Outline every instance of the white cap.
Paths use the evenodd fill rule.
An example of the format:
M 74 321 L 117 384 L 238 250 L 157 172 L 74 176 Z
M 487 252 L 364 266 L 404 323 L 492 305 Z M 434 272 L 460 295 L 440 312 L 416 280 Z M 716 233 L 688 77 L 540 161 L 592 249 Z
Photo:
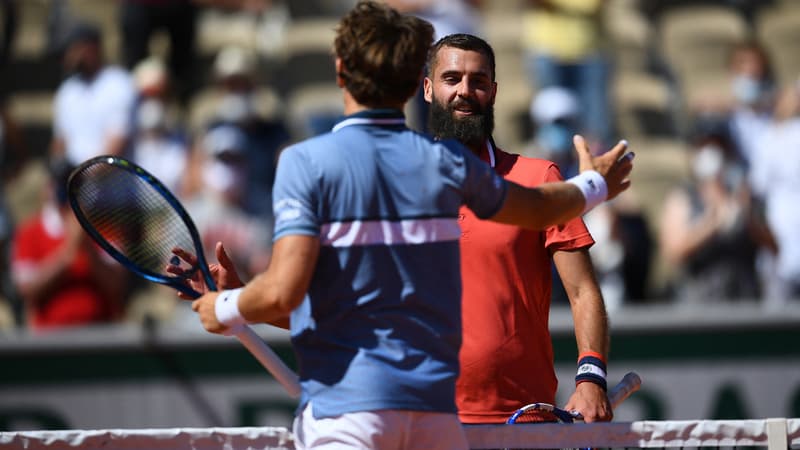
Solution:
M 237 154 L 245 151 L 246 141 L 246 137 L 240 129 L 234 126 L 228 125 L 221 125 L 211 129 L 205 136 L 203 142 L 205 149 L 210 156 L 217 156 L 226 153 L 233 153 Z
M 220 50 L 215 59 L 214 66 L 214 72 L 217 77 L 222 78 L 233 76 L 254 76 L 256 67 L 256 57 L 253 51 L 237 46 L 228 46 Z
M 571 90 L 561 87 L 552 86 L 542 89 L 535 95 L 531 103 L 530 110 L 530 114 L 535 123 L 540 124 L 544 124 L 551 123 L 559 119 L 570 118 L 576 117 L 579 111 L 579 106 L 577 98 Z

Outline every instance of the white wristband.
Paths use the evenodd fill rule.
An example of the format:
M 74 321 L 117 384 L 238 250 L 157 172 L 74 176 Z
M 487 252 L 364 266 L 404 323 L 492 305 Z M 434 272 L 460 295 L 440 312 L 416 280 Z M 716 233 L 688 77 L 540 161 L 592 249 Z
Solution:
M 594 170 L 587 170 L 565 181 L 575 185 L 580 189 L 585 199 L 585 206 L 582 214 L 584 214 L 593 208 L 606 200 L 608 194 L 607 185 L 602 175 Z
M 235 334 L 241 327 L 247 323 L 240 313 L 238 307 L 238 298 L 244 288 L 229 290 L 224 290 L 220 293 L 215 302 L 215 313 L 218 321 L 222 324 L 227 326 L 231 333 L 225 334 Z
M 596 376 L 601 378 L 605 380 L 606 378 L 606 372 L 602 368 L 590 363 L 584 363 L 578 367 L 577 375 L 587 375 L 587 374 Z

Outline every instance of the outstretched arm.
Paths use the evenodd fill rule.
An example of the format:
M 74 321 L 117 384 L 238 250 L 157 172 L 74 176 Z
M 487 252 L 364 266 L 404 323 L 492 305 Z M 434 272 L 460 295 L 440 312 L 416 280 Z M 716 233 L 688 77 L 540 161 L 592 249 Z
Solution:
M 575 136 L 574 143 L 579 156 L 581 175 L 564 182 L 546 183 L 533 188 L 526 188 L 510 182 L 505 202 L 501 208 L 490 220 L 516 225 L 532 229 L 543 229 L 548 226 L 563 223 L 582 214 L 600 202 L 612 199 L 630 186 L 629 175 L 632 169 L 633 153 L 626 154 L 627 144 L 624 140 L 603 155 L 596 157 L 592 156 L 584 139 L 580 136 Z M 594 178 L 588 175 L 592 171 L 596 173 Z M 598 173 L 602 180 L 596 178 Z M 604 186 L 598 185 L 604 181 Z
M 571 251 L 556 251 L 553 255 L 553 259 L 569 299 L 571 307 L 578 350 L 580 355 L 598 355 L 603 361 L 607 361 L 609 341 L 607 316 L 601 292 L 595 276 L 588 248 Z M 586 422 L 609 421 L 614 416 L 605 391 L 601 386 L 590 381 L 578 383 L 574 392 L 566 404 L 565 409 L 580 411 Z
M 273 247 L 273 255 L 270 265 L 266 271 L 260 274 L 242 288 L 233 291 L 209 292 L 193 302 L 192 309 L 199 313 L 201 321 L 206 330 L 210 332 L 224 334 L 228 333 L 230 326 L 239 323 L 266 323 L 288 325 L 289 315 L 302 301 L 309 286 L 315 267 L 320 248 L 319 238 L 310 236 L 298 235 L 288 235 L 277 240 Z M 219 309 L 216 303 L 219 295 L 225 295 L 232 303 L 231 307 Z

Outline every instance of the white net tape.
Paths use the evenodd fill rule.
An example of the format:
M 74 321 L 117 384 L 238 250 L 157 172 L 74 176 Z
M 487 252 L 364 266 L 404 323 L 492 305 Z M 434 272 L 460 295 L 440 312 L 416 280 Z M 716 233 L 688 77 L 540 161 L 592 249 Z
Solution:
M 266 427 L 242 427 L 240 428 L 184 428 L 162 429 L 123 429 L 6 432 L 0 433 L 0 449 L 31 449 L 64 450 L 87 449 L 122 450 L 180 450 L 289 450 L 294 449 L 292 434 L 284 428 Z
M 761 446 L 773 449 L 800 448 L 800 419 L 767 419 L 763 420 L 711 420 L 689 421 L 647 421 L 589 424 L 522 424 L 510 426 L 486 425 L 465 427 L 472 448 L 478 449 L 511 447 L 518 448 L 574 448 L 583 447 L 606 448 L 659 448 Z
M 800 449 L 800 419 L 781 419 L 747 420 L 651 421 L 587 424 L 549 424 L 481 425 L 465 427 L 470 446 L 475 449 L 500 448 L 566 448 L 583 447 L 606 448 L 665 448 L 758 446 L 771 450 Z M 293 450 L 292 434 L 284 428 L 256 427 L 236 428 L 204 428 L 79 430 L 0 432 L 0 449 L 28 449 L 67 450 L 100 448 L 108 450 L 129 450 L 138 449 L 165 450 L 181 449 L 200 450 Z

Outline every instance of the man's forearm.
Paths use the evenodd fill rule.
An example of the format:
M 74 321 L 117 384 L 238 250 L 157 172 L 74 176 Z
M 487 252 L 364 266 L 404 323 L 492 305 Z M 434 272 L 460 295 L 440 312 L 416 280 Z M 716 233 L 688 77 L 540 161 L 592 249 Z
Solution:
M 544 184 L 534 188 L 525 188 L 509 181 L 506 200 L 502 208 L 491 220 L 537 230 L 541 230 L 549 226 L 563 223 L 581 214 L 585 205 L 585 200 L 581 191 L 575 186 L 569 183 L 561 182 Z

